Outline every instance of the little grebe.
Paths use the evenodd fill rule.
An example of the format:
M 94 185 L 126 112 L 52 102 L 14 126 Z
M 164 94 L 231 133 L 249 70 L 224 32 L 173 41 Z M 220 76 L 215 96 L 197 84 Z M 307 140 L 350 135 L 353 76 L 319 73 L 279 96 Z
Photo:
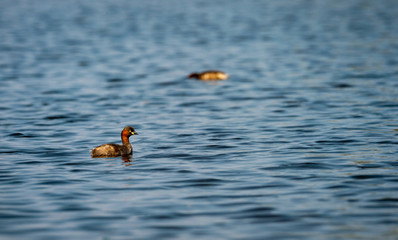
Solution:
M 122 145 L 109 143 L 111 144 L 104 144 L 97 147 L 91 150 L 91 156 L 94 157 L 111 157 L 124 156 L 128 156 L 132 155 L 133 151 L 132 147 L 129 141 L 129 137 L 133 135 L 138 135 L 138 134 L 132 127 L 128 126 L 126 126 L 122 131 L 121 133 Z
M 192 73 L 187 77 L 190 78 L 195 78 L 201 80 L 207 81 L 212 80 L 226 80 L 229 76 L 229 75 L 221 71 L 214 70 L 210 70 L 208 71 L 203 72 L 199 73 Z

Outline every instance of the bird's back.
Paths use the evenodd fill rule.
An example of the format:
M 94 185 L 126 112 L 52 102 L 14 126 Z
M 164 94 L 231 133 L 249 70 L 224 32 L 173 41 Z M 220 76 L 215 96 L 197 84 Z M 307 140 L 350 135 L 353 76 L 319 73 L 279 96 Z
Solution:
M 123 151 L 123 146 L 118 144 L 114 144 L 110 143 L 111 144 L 104 144 L 92 149 L 91 154 L 92 157 L 101 157 L 118 156 L 122 155 Z

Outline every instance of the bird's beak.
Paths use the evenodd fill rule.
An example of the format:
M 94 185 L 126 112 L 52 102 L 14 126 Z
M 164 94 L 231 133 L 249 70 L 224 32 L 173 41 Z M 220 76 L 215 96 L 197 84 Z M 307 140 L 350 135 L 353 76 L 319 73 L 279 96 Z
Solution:
M 130 133 L 133 135 L 139 135 L 138 132 L 134 131 Z

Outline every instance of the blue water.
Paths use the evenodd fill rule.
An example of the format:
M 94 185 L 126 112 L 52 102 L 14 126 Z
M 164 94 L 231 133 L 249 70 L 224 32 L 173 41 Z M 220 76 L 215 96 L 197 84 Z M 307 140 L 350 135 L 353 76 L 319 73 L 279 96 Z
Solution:
M 281 1 L 195 0 L 142 1 L 114 0 L 82 1 L 72 0 L 2 0 L 0 4 L 0 239 L 300 239 L 398 239 L 398 24 L 398 3 L 394 0 Z M 120 141 L 120 132 L 125 125 L 132 125 L 140 135 L 131 137 L 135 155 L 130 159 L 114 158 L 91 158 L 89 149 L 104 143 Z M 232 76 L 227 81 L 207 83 L 185 78 L 190 72 L 219 68 Z

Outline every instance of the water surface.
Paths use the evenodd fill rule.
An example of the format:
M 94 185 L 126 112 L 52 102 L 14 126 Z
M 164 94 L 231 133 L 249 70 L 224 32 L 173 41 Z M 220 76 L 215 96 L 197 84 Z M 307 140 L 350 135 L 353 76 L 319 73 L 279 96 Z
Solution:
M 352 0 L 348 1 L 230 1 L 195 0 L 149 1 L 51 1 L 3 0 L 0 6 L 0 239 L 327 239 L 396 239 L 398 235 L 398 150 L 398 80 L 398 9 L 395 1 Z M 91 159 L 89 149 L 108 142 L 120 142 L 120 132 L 125 125 L 132 125 L 141 134 L 132 138 L 134 150 L 133 158 Z M 220 68 L 231 76 L 227 81 L 211 83 L 185 79 L 189 72 Z

